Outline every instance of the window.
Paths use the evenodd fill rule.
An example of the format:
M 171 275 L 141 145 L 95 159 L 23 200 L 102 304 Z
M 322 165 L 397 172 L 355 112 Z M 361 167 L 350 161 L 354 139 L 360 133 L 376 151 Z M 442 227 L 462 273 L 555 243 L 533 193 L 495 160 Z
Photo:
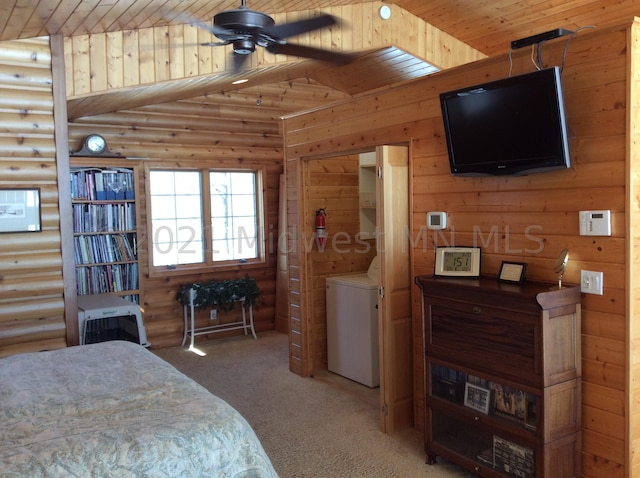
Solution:
M 258 257 L 255 174 L 251 172 L 223 172 L 213 171 L 209 173 L 212 235 L 212 257 L 214 261 L 237 260 L 244 260 Z
M 148 174 L 151 270 L 190 270 L 201 267 L 221 267 L 264 262 L 263 220 L 262 169 L 188 169 L 172 170 L 149 167 Z

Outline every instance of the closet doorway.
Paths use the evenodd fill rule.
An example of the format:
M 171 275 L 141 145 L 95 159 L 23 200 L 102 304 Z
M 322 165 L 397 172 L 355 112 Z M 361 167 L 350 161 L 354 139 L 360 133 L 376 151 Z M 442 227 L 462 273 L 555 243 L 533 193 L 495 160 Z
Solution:
M 413 425 L 413 360 L 411 306 L 409 176 L 409 150 L 407 146 L 380 146 L 375 148 L 375 209 L 376 231 L 373 238 L 353 237 L 353 217 L 343 213 L 339 206 L 349 200 L 354 184 L 352 168 L 357 172 L 359 152 L 300 160 L 296 165 L 287 164 L 287 187 L 298 185 L 294 194 L 287 194 L 289 223 L 298 223 L 299 227 L 289 224 L 288 231 L 290 235 L 297 230 L 296 248 L 288 253 L 290 294 L 290 361 L 292 371 L 302 371 L 301 375 L 313 375 L 314 370 L 326 369 L 326 350 L 325 283 L 327 276 L 345 272 L 344 267 L 353 267 L 353 272 L 366 271 L 373 257 L 378 255 L 378 307 L 381 429 L 387 433 Z M 319 209 L 326 209 L 327 236 L 324 248 L 319 247 L 315 239 L 315 212 Z

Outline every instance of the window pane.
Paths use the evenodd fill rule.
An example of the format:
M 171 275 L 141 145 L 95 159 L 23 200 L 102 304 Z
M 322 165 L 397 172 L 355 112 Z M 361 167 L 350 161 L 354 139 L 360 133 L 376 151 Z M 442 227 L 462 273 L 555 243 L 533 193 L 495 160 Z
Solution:
M 201 192 L 201 176 L 200 172 L 190 171 L 177 171 L 175 174 L 175 195 L 194 195 L 200 198 Z
M 252 217 L 247 218 L 243 217 L 238 217 L 234 219 L 234 229 L 237 233 L 236 236 L 241 239 L 245 238 L 245 242 L 248 242 L 246 238 L 256 238 L 256 227 L 254 218 Z
M 225 217 L 220 218 L 212 218 L 212 240 L 223 240 L 229 236 L 231 228 L 231 225 L 229 219 Z
M 189 241 L 191 242 L 184 243 L 178 242 L 177 247 L 178 254 L 177 255 L 179 264 L 188 264 L 199 263 L 203 261 L 204 253 L 202 249 L 202 241 L 198 242 Z
M 204 261 L 203 247 L 202 222 L 201 175 L 199 171 L 150 171 L 152 247 L 152 266 L 161 266 L 198 263 Z
M 224 240 L 220 241 L 215 239 L 212 243 L 212 256 L 214 261 L 225 261 L 234 259 L 233 249 L 229 249 L 229 245 L 228 241 Z
M 154 245 L 153 250 L 153 266 L 164 266 L 173 264 L 177 264 L 177 250 L 174 246 L 175 235 L 174 234 L 174 227 L 175 221 L 172 219 L 168 220 L 154 220 L 152 226 L 152 240 Z
M 203 238 L 202 233 L 202 224 L 198 218 L 193 219 L 189 218 L 184 219 L 179 219 L 176 221 L 177 231 L 177 241 L 185 243 L 192 242 L 201 242 Z
M 164 194 L 169 195 L 173 195 L 175 191 L 173 177 L 174 179 L 174 173 L 167 171 L 150 171 L 150 195 L 159 195 Z
M 151 196 L 151 206 L 153 213 L 153 217 L 156 219 L 166 219 L 175 218 L 175 199 L 171 196 Z
M 232 211 L 234 216 L 243 216 L 255 217 L 255 195 L 240 194 L 242 195 L 234 195 L 232 201 Z
M 175 213 L 176 217 L 181 217 L 185 218 L 189 217 L 196 218 L 201 218 L 202 207 L 201 200 L 200 196 L 181 196 L 177 195 L 175 198 Z
M 258 237 L 256 211 L 257 211 L 256 172 L 226 172 L 216 171 L 210 173 L 211 197 L 212 247 L 212 260 L 217 261 L 258 258 Z

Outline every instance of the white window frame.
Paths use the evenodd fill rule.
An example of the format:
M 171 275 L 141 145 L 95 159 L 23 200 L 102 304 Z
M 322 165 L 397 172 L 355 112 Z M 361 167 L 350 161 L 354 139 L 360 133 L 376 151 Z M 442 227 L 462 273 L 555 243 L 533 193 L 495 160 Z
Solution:
M 167 266 L 153 266 L 153 237 L 151 201 L 146 201 L 147 220 L 148 254 L 149 276 L 154 277 L 172 275 L 183 275 L 206 272 L 249 269 L 267 266 L 268 256 L 266 252 L 266 205 L 267 197 L 265 188 L 267 169 L 265 165 L 246 163 L 239 167 L 237 162 L 216 161 L 216 167 L 211 167 L 211 162 L 184 162 L 178 163 L 145 163 L 145 185 L 146 191 L 150 191 L 150 171 L 199 171 L 201 178 L 201 190 L 203 229 L 204 261 L 190 264 L 179 264 Z M 218 261 L 214 261 L 212 256 L 211 211 L 209 179 L 209 173 L 214 171 L 231 172 L 253 172 L 255 176 L 256 201 L 257 243 L 257 257 L 249 259 Z

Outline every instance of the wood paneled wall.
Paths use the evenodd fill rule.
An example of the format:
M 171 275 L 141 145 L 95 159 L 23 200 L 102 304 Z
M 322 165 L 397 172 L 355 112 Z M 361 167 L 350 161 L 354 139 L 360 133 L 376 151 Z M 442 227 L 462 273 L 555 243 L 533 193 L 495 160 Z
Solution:
M 637 298 L 626 282 L 624 270 L 632 277 L 640 273 L 635 245 L 637 232 L 629 227 L 637 221 L 637 197 L 631 192 L 627 193 L 627 177 L 637 183 L 637 173 L 629 168 L 627 152 L 637 152 L 633 137 L 628 130 L 630 113 L 637 113 L 639 98 L 630 79 L 629 54 L 637 55 L 638 44 L 629 42 L 630 29 L 624 28 L 580 32 L 569 44 L 562 75 L 571 137 L 572 168 L 567 170 L 521 177 L 460 178 L 450 175 L 438 96 L 441 91 L 533 70 L 529 51 L 514 51 L 512 62 L 505 55 L 462 66 L 373 95 L 367 95 L 326 109 L 284 118 L 287 184 L 293 186 L 300 182 L 303 159 L 349 153 L 349 148 L 411 142 L 411 168 L 413 256 L 412 275 L 429 274 L 433 272 L 435 243 L 476 244 L 483 248 L 482 274 L 497 275 L 502 260 L 527 261 L 529 280 L 557 281 L 552 267 L 560 251 L 566 247 L 572 252 L 564 283 L 579 284 L 582 269 L 604 271 L 604 294 L 583 296 L 583 409 L 583 476 L 593 478 L 622 478 L 630 475 L 630 455 L 640 433 L 639 424 L 632 422 L 630 431 L 626 429 L 626 420 L 632 411 L 626 399 L 631 379 L 637 397 L 637 329 L 632 337 L 628 326 L 639 318 L 627 315 Z M 293 254 L 300 276 L 290 275 L 299 283 L 300 361 L 303 365 L 309 358 L 304 347 L 315 341 L 306 327 L 314 277 L 308 276 L 308 257 Z M 423 381 L 419 290 L 413 293 L 414 327 L 414 396 L 416 424 L 423 421 Z M 578 210 L 611 209 L 613 233 L 611 237 L 579 237 Z M 447 211 L 449 227 L 443 234 L 426 233 L 425 212 L 434 210 Z M 546 65 L 562 65 L 565 40 L 545 43 L 542 54 Z M 292 200 L 289 205 L 299 212 L 289 212 L 289 227 L 294 229 L 304 208 Z
M 48 39 L 3 42 L 0 52 L 0 188 L 39 188 L 41 193 L 42 232 L 14 233 L 0 233 L 0 357 L 18 352 L 60 348 L 66 346 L 65 331 L 64 290 L 60 241 L 60 219 L 57 182 L 51 61 L 51 52 Z
M 359 216 L 359 154 L 352 154 L 332 158 L 309 160 L 303 166 L 309 187 L 305 189 L 305 212 L 304 243 L 310 253 L 308 276 L 312 278 L 311 285 L 310 316 L 311 326 L 314 331 L 310 343 L 311 349 L 312 370 L 319 370 L 327 367 L 326 296 L 326 278 L 330 276 L 361 272 L 366 272 L 372 259 L 376 254 L 375 240 L 369 239 L 364 240 L 357 237 L 360 231 Z M 322 208 L 326 211 L 327 238 L 325 246 L 321 250 L 313 239 L 315 228 L 315 211 Z

